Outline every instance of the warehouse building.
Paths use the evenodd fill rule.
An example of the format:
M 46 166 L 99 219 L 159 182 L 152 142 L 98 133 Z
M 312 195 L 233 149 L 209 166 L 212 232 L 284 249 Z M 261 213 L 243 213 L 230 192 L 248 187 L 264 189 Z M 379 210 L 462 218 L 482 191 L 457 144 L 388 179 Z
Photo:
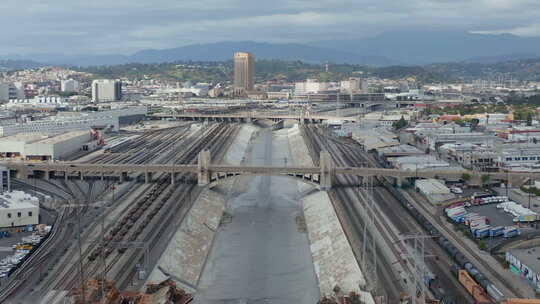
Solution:
M 85 115 L 78 117 L 51 117 L 54 119 L 40 120 L 9 125 L 0 126 L 0 136 L 9 136 L 21 133 L 61 133 L 75 131 L 84 131 L 82 130 L 90 131 L 91 128 L 98 127 L 101 129 L 106 129 L 114 131 L 118 131 L 119 127 L 119 119 L 109 116 L 103 116 L 95 117 Z
M 62 118 L 70 118 L 85 117 L 98 119 L 104 117 L 111 117 L 116 120 L 117 118 L 119 124 L 122 125 L 129 124 L 143 120 L 148 113 L 148 107 L 144 106 L 129 106 L 125 107 L 120 107 L 103 110 L 96 111 L 80 112 L 59 112 L 57 117 Z
M 415 186 L 416 190 L 423 194 L 431 203 L 439 203 L 451 199 L 455 198 L 455 196 L 450 190 L 444 183 L 436 179 L 420 179 L 415 181 Z
M 22 133 L 6 137 L 0 139 L 0 158 L 7 159 L 37 160 L 41 161 L 62 159 L 77 152 L 82 150 L 85 145 L 92 141 L 90 130 L 86 131 L 76 131 L 55 135 L 40 133 Z
M 540 290 L 540 247 L 532 247 L 534 248 L 522 249 L 511 249 L 505 253 L 505 257 L 510 266 L 510 270 L 515 274 L 527 280 L 536 290 Z
M 39 199 L 29 194 L 22 191 L 12 191 L 10 192 L 6 192 L 0 193 L 0 228 L 13 227 L 39 224 Z
M 368 129 L 354 130 L 352 133 L 352 139 L 360 144 L 364 151 L 369 151 L 387 147 L 399 146 L 400 144 L 397 138 L 397 135 L 390 131 L 383 128 L 374 128 L 372 129 Z

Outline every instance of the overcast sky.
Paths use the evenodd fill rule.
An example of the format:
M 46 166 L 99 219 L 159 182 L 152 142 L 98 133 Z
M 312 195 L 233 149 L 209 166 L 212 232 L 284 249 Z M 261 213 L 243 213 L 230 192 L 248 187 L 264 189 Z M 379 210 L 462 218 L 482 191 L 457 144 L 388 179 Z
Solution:
M 536 0 L 144 0 L 0 0 L 0 29 L 0 54 L 35 53 L 40 52 L 63 53 L 131 53 L 142 49 L 175 47 L 196 43 L 249 40 L 269 42 L 305 42 L 332 39 L 363 37 L 387 31 L 411 28 L 431 28 L 488 33 L 510 33 L 522 36 L 540 36 L 540 1 Z

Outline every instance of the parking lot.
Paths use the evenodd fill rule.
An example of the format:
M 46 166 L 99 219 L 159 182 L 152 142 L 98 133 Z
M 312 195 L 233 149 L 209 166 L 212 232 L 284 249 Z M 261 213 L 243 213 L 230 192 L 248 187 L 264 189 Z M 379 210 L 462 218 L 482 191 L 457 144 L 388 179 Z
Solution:
M 14 245 L 21 242 L 23 237 L 29 236 L 32 235 L 32 232 L 16 232 L 11 234 L 11 237 L 1 238 L 0 241 L 0 260 L 10 255 L 13 255 L 15 251 L 12 247 Z
M 497 204 L 490 204 L 484 205 L 474 206 L 467 208 L 467 212 L 472 213 L 477 213 L 481 215 L 485 216 L 489 219 L 491 227 L 504 226 L 510 226 L 514 225 L 513 218 L 511 214 L 506 213 L 501 209 L 496 208 Z

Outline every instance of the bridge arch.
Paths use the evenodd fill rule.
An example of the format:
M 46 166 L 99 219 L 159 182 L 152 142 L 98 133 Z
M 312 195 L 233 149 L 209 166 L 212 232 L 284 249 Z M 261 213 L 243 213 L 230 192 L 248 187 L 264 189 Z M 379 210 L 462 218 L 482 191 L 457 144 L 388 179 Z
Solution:
M 321 187 L 320 178 L 320 174 L 285 174 L 281 173 L 269 174 L 242 173 L 223 173 L 221 174 L 213 174 L 209 181 L 206 185 L 210 188 L 220 185 L 233 179 L 240 176 L 268 176 L 283 177 L 302 182 L 319 188 Z

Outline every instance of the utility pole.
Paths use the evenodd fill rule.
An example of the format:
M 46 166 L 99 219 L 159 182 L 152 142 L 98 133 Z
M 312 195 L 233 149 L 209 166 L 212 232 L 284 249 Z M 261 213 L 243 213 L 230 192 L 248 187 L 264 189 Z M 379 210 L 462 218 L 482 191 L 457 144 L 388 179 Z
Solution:
M 81 285 L 81 289 L 82 303 L 86 303 L 85 286 L 84 265 L 83 266 L 82 251 L 81 230 L 81 213 L 79 209 L 77 207 L 76 211 L 77 219 L 77 229 L 78 241 L 79 263 L 80 269 Z
M 424 258 L 426 257 L 425 252 L 425 239 L 430 238 L 432 236 L 425 235 L 420 232 L 409 235 L 404 235 L 401 239 L 407 249 L 407 240 L 412 240 L 413 245 L 412 252 L 405 255 L 405 257 L 412 258 L 413 267 L 412 268 L 412 284 L 408 283 L 409 289 L 409 293 L 411 297 L 411 304 L 425 304 L 425 290 L 424 277 L 427 269 L 426 268 Z

